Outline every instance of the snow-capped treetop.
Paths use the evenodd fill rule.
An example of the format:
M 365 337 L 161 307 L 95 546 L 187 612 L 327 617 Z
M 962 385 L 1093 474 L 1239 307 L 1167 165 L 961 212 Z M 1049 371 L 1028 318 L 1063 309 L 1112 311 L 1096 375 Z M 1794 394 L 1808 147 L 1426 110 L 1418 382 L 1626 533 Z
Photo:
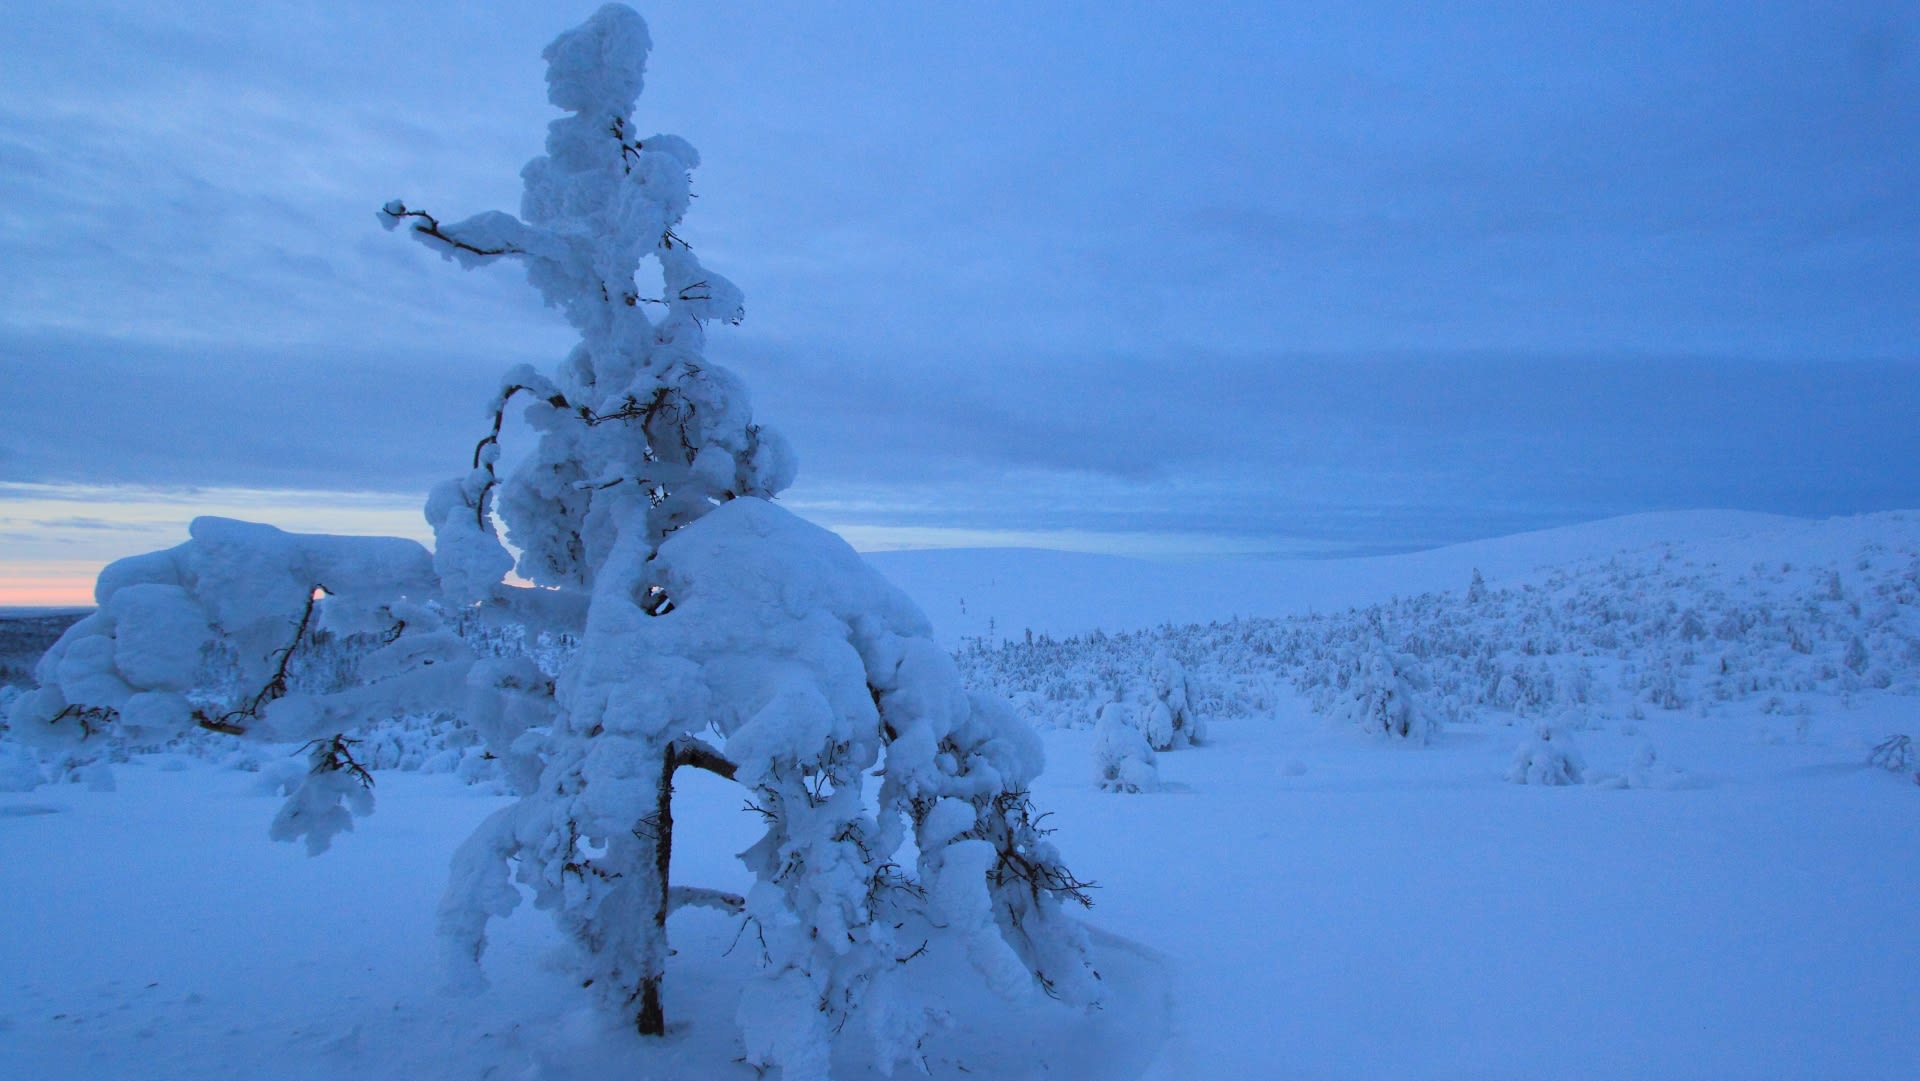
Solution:
M 690 172 L 700 161 L 692 145 L 673 134 L 636 137 L 632 118 L 650 44 L 643 20 L 624 5 L 608 5 L 547 48 L 549 100 L 571 114 L 550 123 L 545 153 L 524 167 L 521 217 L 491 211 L 448 225 L 395 199 L 380 211 L 386 228 L 408 221 L 413 237 L 468 267 L 506 257 L 522 261 L 532 285 L 581 332 L 581 344 L 548 376 L 522 365 L 506 373 L 494 403 L 495 431 L 477 448 L 471 473 L 437 494 L 428 516 L 437 533 L 440 567 L 464 595 L 475 595 L 504 562 L 491 518 L 500 414 L 516 394 L 530 394 L 526 418 L 541 436 L 532 454 L 505 480 L 498 510 L 520 555 L 520 574 L 541 585 L 586 589 L 614 540 L 606 493 L 622 487 L 642 492 L 649 501 L 649 546 L 728 499 L 744 495 L 772 496 L 792 482 L 796 464 L 783 438 L 754 422 L 747 392 L 737 377 L 703 358 L 707 320 L 737 323 L 744 317 L 743 294 L 727 279 L 706 269 L 675 230 L 691 203 Z
M 590 117 L 609 114 L 622 117 L 630 114 L 643 87 L 646 61 L 652 45 L 644 20 L 630 8 L 619 4 L 606 4 L 580 26 L 562 33 L 543 50 L 542 56 L 548 63 L 547 80 L 549 101 L 558 108 Z

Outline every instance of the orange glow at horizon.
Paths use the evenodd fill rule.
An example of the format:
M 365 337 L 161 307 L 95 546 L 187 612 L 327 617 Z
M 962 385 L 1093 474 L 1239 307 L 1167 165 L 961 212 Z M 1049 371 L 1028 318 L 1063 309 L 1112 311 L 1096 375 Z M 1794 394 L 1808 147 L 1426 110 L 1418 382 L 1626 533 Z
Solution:
M 103 567 L 123 557 L 169 549 L 189 539 L 191 520 L 206 515 L 266 523 L 294 533 L 400 536 L 422 541 L 430 537 L 415 498 L 376 493 L 222 488 L 174 489 L 105 485 L 20 483 L 0 481 L 0 566 L 0 607 L 93 607 L 94 582 Z
M 0 569 L 0 607 L 90 607 L 94 605 L 93 587 L 101 565 L 87 562 L 18 563 Z

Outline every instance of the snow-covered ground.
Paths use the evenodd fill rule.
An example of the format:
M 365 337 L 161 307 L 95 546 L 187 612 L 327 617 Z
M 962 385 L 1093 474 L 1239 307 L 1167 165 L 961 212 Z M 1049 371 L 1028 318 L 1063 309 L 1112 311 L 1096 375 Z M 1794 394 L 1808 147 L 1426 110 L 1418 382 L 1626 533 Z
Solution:
M 1381 560 L 1163 565 L 1046 553 L 892 553 L 873 560 L 923 604 L 950 643 L 992 635 L 968 670 L 989 682 L 1017 667 L 1027 631 L 1056 638 L 1138 631 L 1139 654 L 1209 648 L 1183 659 L 1203 697 L 1240 696 L 1210 719 L 1206 745 L 1159 755 L 1160 791 L 1122 796 L 1097 789 L 1090 760 L 1095 734 L 1065 709 L 1045 718 L 1050 768 L 1034 791 L 1076 873 L 1100 883 L 1087 920 L 1109 996 L 1102 1011 L 1082 1016 L 1039 997 L 1008 1005 L 947 974 L 956 958 L 922 958 L 918 978 L 953 989 L 951 1024 L 927 1049 L 926 1070 L 946 1078 L 1912 1078 L 1920 1075 L 1920 950 L 1911 913 L 1920 889 L 1920 790 L 1911 773 L 1867 766 L 1870 748 L 1895 732 L 1920 737 L 1913 600 L 1900 591 L 1920 570 L 1920 514 L 1824 521 L 1703 513 L 1652 515 Z M 443 993 L 432 924 L 449 853 L 504 797 L 447 773 L 381 772 L 377 812 L 320 858 L 266 840 L 273 777 L 174 752 L 114 766 L 115 792 L 71 783 L 0 795 L 0 1078 L 752 1078 L 738 1050 L 732 1000 L 755 952 L 733 918 L 696 908 L 674 916 L 666 1041 L 644 1041 L 597 1012 L 553 957 L 560 943 L 545 915 L 524 908 L 493 931 L 489 990 L 473 998 Z M 1375 606 L 1394 650 L 1429 634 L 1409 668 L 1430 699 L 1462 668 L 1431 628 L 1455 629 L 1524 675 L 1536 661 L 1562 678 L 1553 696 L 1459 700 L 1429 746 L 1368 736 L 1326 711 L 1328 688 L 1295 688 L 1314 656 L 1238 655 L 1185 622 L 1268 620 L 1275 637 L 1352 606 Z M 675 878 L 737 890 L 748 878 L 732 854 L 756 835 L 736 789 L 701 775 L 679 785 Z M 1578 745 L 1588 783 L 1562 787 L 1507 782 L 1516 751 L 1543 721 Z M 1676 642 L 1691 643 L 1668 709 L 1637 676 Z M 1693 639 L 1684 611 L 1747 614 Z M 1611 650 L 1585 636 L 1594 612 L 1620 613 Z M 1493 598 L 1459 618 L 1475 568 Z M 1751 679 L 1721 672 L 1722 653 L 1756 666 Z M 1845 652 L 1855 637 L 1872 652 L 1855 670 Z M 1241 663 L 1275 656 L 1267 682 Z

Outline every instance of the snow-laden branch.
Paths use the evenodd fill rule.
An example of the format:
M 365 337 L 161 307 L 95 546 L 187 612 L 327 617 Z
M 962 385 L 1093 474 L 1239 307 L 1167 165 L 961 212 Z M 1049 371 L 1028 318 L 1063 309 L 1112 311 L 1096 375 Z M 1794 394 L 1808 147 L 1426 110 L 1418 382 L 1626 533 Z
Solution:
M 738 766 L 710 744 L 700 740 L 683 736 L 671 745 L 669 759 L 673 767 L 690 766 L 702 769 L 728 780 L 736 779 Z
M 742 913 L 746 905 L 745 899 L 739 895 L 714 889 L 698 887 L 671 886 L 668 895 L 669 909 L 673 911 L 691 907 L 703 907 L 734 915 Z
M 518 222 L 505 215 L 490 215 L 456 227 L 443 227 L 437 218 L 427 212 L 408 208 L 401 200 L 388 201 L 378 212 L 384 228 L 391 230 L 404 221 L 414 221 L 410 231 L 422 242 L 474 257 L 485 258 L 526 254 L 526 249 L 515 243 L 500 239 L 500 234 L 515 231 L 504 227 L 504 221 Z
M 260 689 L 248 698 L 243 706 L 211 718 L 203 709 L 195 709 L 193 716 L 199 726 L 208 730 L 236 736 L 246 734 L 247 724 L 257 720 L 264 708 L 286 695 L 289 689 L 290 667 L 296 650 L 307 640 L 317 603 L 326 592 L 324 585 L 316 584 L 303 607 L 291 640 L 272 654 L 274 669 Z

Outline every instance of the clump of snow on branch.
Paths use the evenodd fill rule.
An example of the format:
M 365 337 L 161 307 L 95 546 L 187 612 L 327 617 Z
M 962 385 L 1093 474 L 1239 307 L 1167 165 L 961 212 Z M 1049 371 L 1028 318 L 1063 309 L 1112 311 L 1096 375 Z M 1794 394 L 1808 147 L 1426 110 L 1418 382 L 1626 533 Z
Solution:
M 372 781 L 366 770 L 351 757 L 344 737 L 312 741 L 307 776 L 293 791 L 270 827 L 271 838 L 286 841 L 304 839 L 310 855 L 325 853 L 336 834 L 352 830 L 352 817 L 369 815 L 373 810 Z

